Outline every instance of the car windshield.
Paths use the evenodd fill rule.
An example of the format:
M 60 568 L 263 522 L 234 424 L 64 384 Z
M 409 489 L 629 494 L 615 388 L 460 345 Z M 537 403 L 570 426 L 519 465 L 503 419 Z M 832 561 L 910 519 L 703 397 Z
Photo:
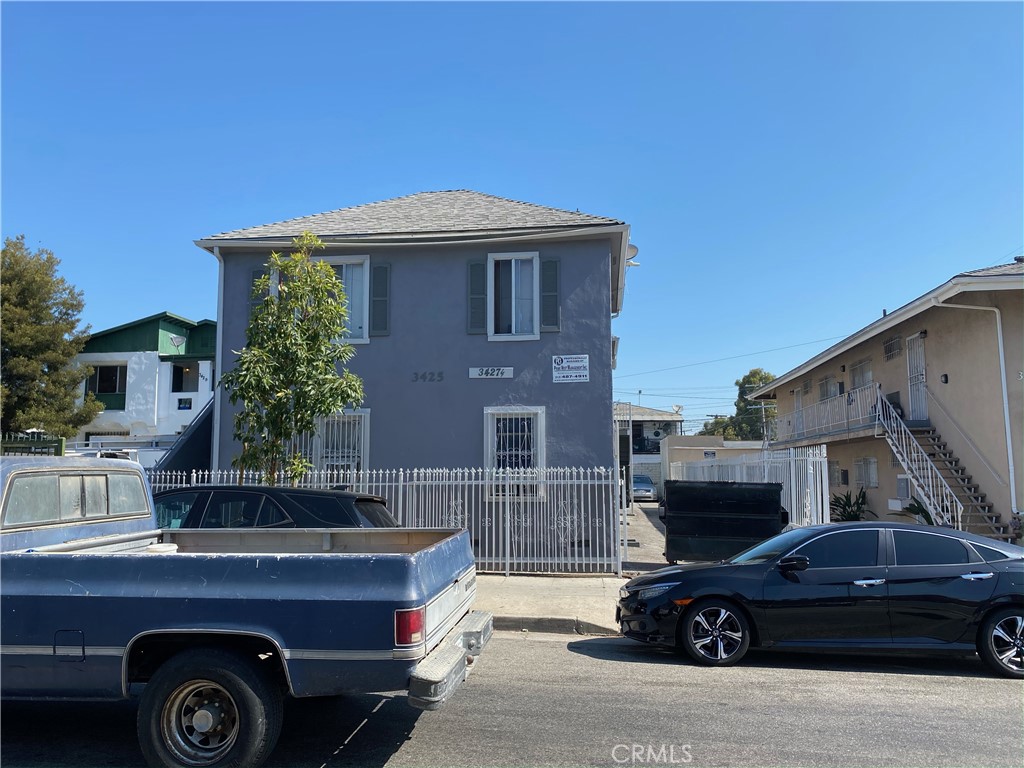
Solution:
M 633 481 L 634 485 L 653 485 L 651 478 L 645 475 L 634 475 Z
M 798 528 L 780 534 L 764 541 L 730 558 L 727 562 L 734 564 L 745 563 L 764 563 L 796 547 L 804 540 L 818 532 L 803 528 Z

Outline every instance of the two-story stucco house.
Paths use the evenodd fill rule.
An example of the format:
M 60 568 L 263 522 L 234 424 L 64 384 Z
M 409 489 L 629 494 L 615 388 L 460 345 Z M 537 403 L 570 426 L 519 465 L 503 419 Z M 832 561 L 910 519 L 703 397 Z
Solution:
M 832 493 L 865 490 L 870 510 L 880 517 L 904 508 L 914 497 L 927 507 L 937 522 L 948 522 L 989 536 L 1005 536 L 1017 528 L 1022 497 L 1022 442 L 1024 367 L 1024 264 L 1020 258 L 1014 263 L 963 273 L 876 321 L 753 393 L 752 398 L 776 400 L 778 409 L 773 448 L 826 443 Z
M 613 315 L 621 310 L 625 263 L 635 250 L 629 243 L 629 226 L 620 220 L 514 201 L 470 190 L 423 193 L 212 235 L 195 242 L 219 261 L 218 351 L 225 371 L 233 367 L 249 321 L 252 283 L 273 251 L 288 252 L 293 238 L 309 230 L 327 245 L 314 255 L 332 264 L 344 283 L 349 304 L 347 340 L 357 351 L 347 368 L 363 379 L 366 396 L 360 407 L 325 420 L 306 453 L 316 468 L 386 469 L 428 467 L 613 467 L 615 434 L 612 417 Z M 232 409 L 225 394 L 219 391 L 215 406 L 213 468 L 227 469 L 240 449 L 232 439 Z
M 112 328 L 93 333 L 76 360 L 92 367 L 94 373 L 84 382 L 83 393 L 91 391 L 106 409 L 81 430 L 77 440 L 130 448 L 133 444 L 157 448 L 140 451 L 139 458 L 147 464 L 162 454 L 161 441 L 169 445 L 196 417 L 213 396 L 216 326 L 212 320 L 192 321 L 166 311 Z

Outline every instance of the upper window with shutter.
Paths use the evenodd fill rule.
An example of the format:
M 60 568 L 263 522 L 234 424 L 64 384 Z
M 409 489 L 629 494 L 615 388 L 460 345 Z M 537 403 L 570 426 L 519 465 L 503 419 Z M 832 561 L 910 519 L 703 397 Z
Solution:
M 487 333 L 490 340 L 509 341 L 537 340 L 541 332 L 558 331 L 560 327 L 559 286 L 559 265 L 557 260 L 541 260 L 537 252 L 489 254 L 487 262 L 471 262 L 468 266 L 468 333 Z
M 326 256 L 321 259 L 330 264 L 343 284 L 347 302 L 348 316 L 343 340 L 352 344 L 366 343 L 370 334 L 370 308 L 371 302 L 369 256 Z M 387 300 L 385 296 L 385 313 Z

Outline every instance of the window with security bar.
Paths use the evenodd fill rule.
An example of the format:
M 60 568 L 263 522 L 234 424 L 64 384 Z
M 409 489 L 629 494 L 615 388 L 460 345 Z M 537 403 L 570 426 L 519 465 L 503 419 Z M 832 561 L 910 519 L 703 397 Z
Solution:
M 542 469 L 545 465 L 544 444 L 544 407 L 509 406 L 485 409 L 486 423 L 486 466 L 493 469 L 508 470 Z
M 902 355 L 903 343 L 902 335 L 894 335 L 884 340 L 883 345 L 884 358 L 886 362 Z
M 314 432 L 305 434 L 297 439 L 299 449 L 313 466 L 314 470 L 333 472 L 354 471 L 365 468 L 369 411 L 357 411 L 337 414 L 319 418 Z

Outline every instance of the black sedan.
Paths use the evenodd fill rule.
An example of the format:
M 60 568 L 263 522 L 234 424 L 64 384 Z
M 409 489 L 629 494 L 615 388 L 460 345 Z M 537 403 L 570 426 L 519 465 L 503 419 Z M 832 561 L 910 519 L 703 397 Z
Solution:
M 400 525 L 386 507 L 384 499 L 370 495 L 338 490 L 313 490 L 287 487 L 210 485 L 180 488 L 158 492 L 153 496 L 159 524 L 163 528 L 246 528 L 283 527 L 316 528 L 327 527 L 364 528 L 396 527 Z
M 725 561 L 674 566 L 632 579 L 622 588 L 615 616 L 624 636 L 683 650 L 698 663 L 719 666 L 737 663 L 751 647 L 788 649 L 911 652 L 977 652 L 993 671 L 1007 677 L 1024 678 L 1024 548 L 951 529 L 879 522 L 834 524 L 794 529 L 777 535 Z

